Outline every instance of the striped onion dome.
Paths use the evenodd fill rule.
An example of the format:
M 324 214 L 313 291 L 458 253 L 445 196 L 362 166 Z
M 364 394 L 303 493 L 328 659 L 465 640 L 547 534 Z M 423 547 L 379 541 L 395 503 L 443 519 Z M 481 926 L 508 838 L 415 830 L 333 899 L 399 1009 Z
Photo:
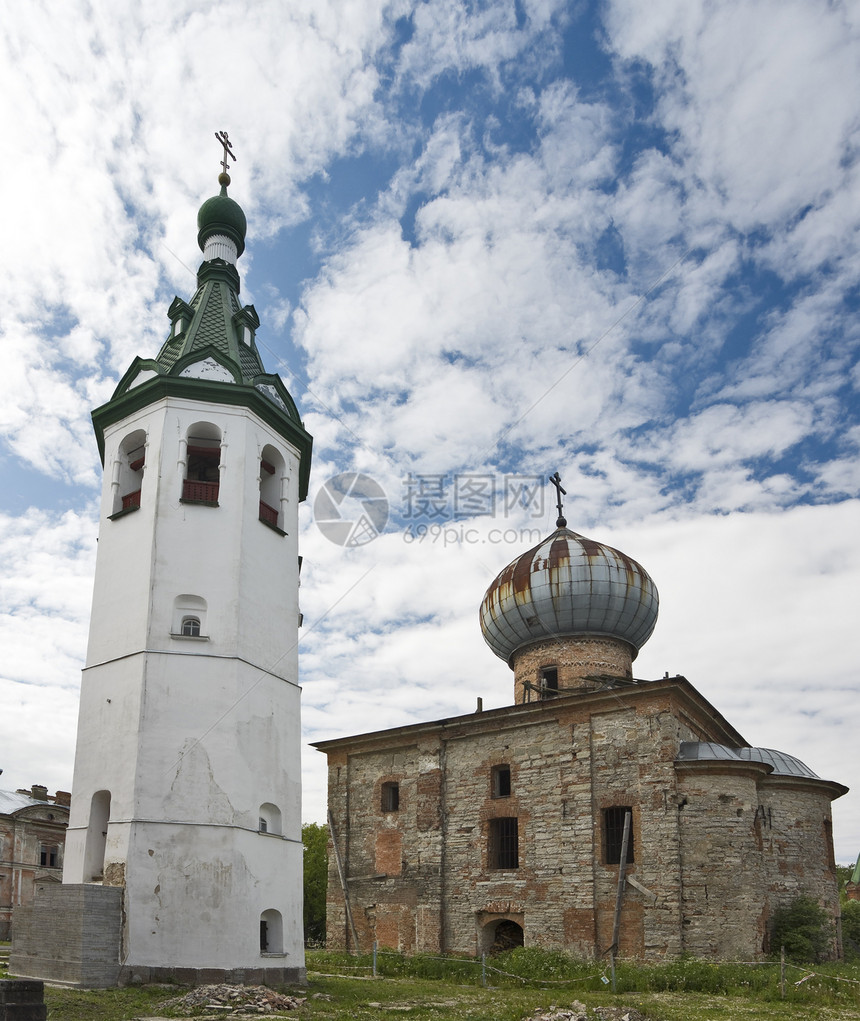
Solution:
M 524 553 L 506 567 L 491 584 L 482 601 L 480 617 L 484 639 L 495 654 L 510 664 L 514 653 L 523 646 L 552 637 L 581 636 L 607 636 L 623 640 L 632 647 L 634 657 L 653 632 L 658 613 L 658 594 L 652 579 L 638 563 L 612 547 L 596 542 L 564 527 L 560 527 L 538 545 Z

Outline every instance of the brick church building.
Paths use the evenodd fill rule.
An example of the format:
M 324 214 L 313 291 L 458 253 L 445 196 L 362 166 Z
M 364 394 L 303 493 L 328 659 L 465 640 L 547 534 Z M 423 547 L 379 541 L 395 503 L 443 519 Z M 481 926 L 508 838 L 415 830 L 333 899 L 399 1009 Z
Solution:
M 687 954 L 705 958 L 751 958 L 768 952 L 768 920 L 776 908 L 805 893 L 836 917 L 839 907 L 831 828 L 831 801 L 848 791 L 841 783 L 821 779 L 795 756 L 751 745 L 683 676 L 634 679 L 631 663 L 657 623 L 658 592 L 647 572 L 627 555 L 569 530 L 560 514 L 556 531 L 505 567 L 489 588 L 481 605 L 481 626 L 487 645 L 513 668 L 515 703 L 503 708 L 316 743 L 328 757 L 330 843 L 327 946 L 368 949 L 373 943 L 406 951 L 479 953 L 523 943 L 597 958 L 611 947 L 616 907 L 620 907 L 619 954 L 649 961 Z M 618 904 L 619 870 L 626 843 L 625 879 Z

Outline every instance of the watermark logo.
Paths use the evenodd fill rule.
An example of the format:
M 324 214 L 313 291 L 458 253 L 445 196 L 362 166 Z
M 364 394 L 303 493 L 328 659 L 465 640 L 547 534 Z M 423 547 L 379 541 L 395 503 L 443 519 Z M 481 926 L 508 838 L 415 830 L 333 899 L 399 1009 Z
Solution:
M 401 481 L 402 505 L 392 507 L 382 486 L 373 478 L 360 472 L 349 472 L 334 476 L 321 487 L 314 501 L 314 517 L 321 532 L 332 542 L 343 547 L 365 546 L 382 533 L 391 516 L 405 527 L 401 536 L 406 544 L 427 542 L 444 546 L 483 543 L 520 543 L 533 540 L 536 529 L 487 528 L 491 521 L 513 517 L 537 520 L 545 516 L 545 481 L 542 475 L 507 474 L 502 476 L 487 473 L 431 474 L 410 472 Z
M 386 494 L 378 482 L 369 476 L 359 472 L 349 472 L 335 476 L 327 481 L 318 492 L 314 502 L 314 517 L 317 525 L 324 536 L 332 542 L 343 547 L 355 547 L 365 545 L 374 540 L 384 529 L 389 517 L 389 502 Z
M 423 519 L 429 522 L 454 520 L 466 518 L 507 516 L 519 512 L 534 518 L 542 518 L 544 514 L 544 481 L 541 475 L 508 474 L 503 476 L 483 473 L 433 474 L 410 473 L 402 480 L 404 502 L 403 518 L 407 520 Z

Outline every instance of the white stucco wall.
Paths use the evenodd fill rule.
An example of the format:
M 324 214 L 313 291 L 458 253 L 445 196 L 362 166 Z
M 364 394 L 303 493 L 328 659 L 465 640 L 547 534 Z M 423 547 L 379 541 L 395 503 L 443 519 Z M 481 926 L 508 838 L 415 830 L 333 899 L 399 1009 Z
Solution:
M 102 513 L 87 662 L 83 678 L 73 793 L 64 883 L 92 882 L 92 870 L 86 859 L 87 827 L 94 793 L 110 790 L 110 816 L 104 850 L 105 882 L 126 883 L 125 964 L 160 967 L 239 968 L 273 964 L 260 953 L 260 915 L 274 908 L 283 916 L 285 964 L 303 968 L 300 782 L 300 691 L 298 684 L 297 452 L 248 409 L 167 398 L 106 431 Z M 188 429 L 203 421 L 221 433 L 218 507 L 181 502 Z M 137 428 L 146 431 L 147 443 L 139 509 L 109 519 L 116 505 L 112 484 L 122 440 Z M 259 520 L 260 456 L 268 444 L 284 459 L 283 535 Z M 175 602 L 183 594 L 206 600 L 201 638 L 177 637 Z M 260 805 L 275 805 L 281 814 L 281 835 L 258 833 Z

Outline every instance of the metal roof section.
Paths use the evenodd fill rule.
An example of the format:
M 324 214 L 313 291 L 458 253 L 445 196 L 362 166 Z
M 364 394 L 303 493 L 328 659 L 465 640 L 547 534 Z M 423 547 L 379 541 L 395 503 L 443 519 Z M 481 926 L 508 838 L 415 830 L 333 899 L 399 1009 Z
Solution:
M 27 795 L 9 791 L 0 791 L 0 815 L 11 815 L 25 808 L 38 807 L 46 808 L 65 807 L 63 806 L 55 806 L 53 802 L 37 799 Z
M 714 734 L 739 745 L 746 740 L 699 691 L 682 675 L 649 681 L 640 680 L 624 687 L 620 697 L 617 687 L 562 693 L 550 699 L 504 706 L 421 723 L 400 725 L 382 730 L 312 742 L 311 746 L 325 753 L 337 748 L 355 751 L 379 741 L 393 747 L 400 743 L 401 739 L 416 740 L 419 734 L 435 734 L 458 731 L 462 727 L 465 733 L 497 733 L 528 724 L 532 718 L 538 720 L 553 717 L 573 704 L 578 710 L 587 705 L 596 713 L 629 707 L 641 701 L 647 703 L 653 696 L 663 701 L 668 695 L 676 711 L 692 717 Z
M 710 761 L 719 760 L 755 762 L 771 766 L 773 770 L 772 775 L 792 776 L 818 780 L 822 779 L 796 757 L 777 750 L 757 747 L 734 747 L 708 742 L 682 742 L 677 761 Z
M 485 594 L 480 611 L 481 628 L 485 640 L 495 654 L 506 661 L 523 645 L 546 638 L 576 635 L 604 635 L 622 639 L 631 645 L 635 655 L 652 634 L 657 618 L 659 601 L 656 586 L 644 568 L 622 552 L 560 526 L 555 532 L 512 562 L 498 575 Z

